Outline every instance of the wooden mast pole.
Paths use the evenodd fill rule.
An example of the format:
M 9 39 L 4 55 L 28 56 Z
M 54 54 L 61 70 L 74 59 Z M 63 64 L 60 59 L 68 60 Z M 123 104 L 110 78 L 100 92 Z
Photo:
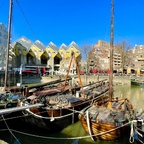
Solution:
M 6 56 L 6 62 L 5 75 L 4 88 L 5 91 L 6 89 L 6 88 L 8 84 L 8 70 L 9 58 L 9 54 L 10 40 L 11 24 L 12 16 L 12 8 L 13 2 L 14 1 L 10 0 L 9 12 L 8 25 L 8 30 L 7 43 Z
M 76 69 L 78 74 L 78 77 L 80 81 L 80 86 L 82 90 L 83 96 L 85 96 L 84 93 L 84 91 L 81 78 L 80 75 L 80 74 L 77 62 L 75 56 L 74 52 L 72 50 L 71 57 L 70 64 L 68 68 L 68 71 L 66 76 L 64 85 L 63 90 L 64 92 L 65 88 L 65 87 L 68 76 L 72 62 L 73 58 L 74 60 L 76 65 Z
M 111 19 L 110 34 L 110 68 L 109 83 L 109 102 L 112 102 L 113 90 L 113 50 L 114 46 L 113 48 L 114 34 L 114 0 L 112 0 L 111 3 Z
M 83 97 L 85 97 L 84 91 L 81 78 L 80 75 L 80 74 L 77 62 L 74 54 L 73 56 L 76 64 L 76 68 L 78 75 L 78 77 L 80 81 L 80 86 L 82 90 Z
M 63 91 L 65 90 L 66 83 L 70 70 L 70 69 L 72 62 L 73 57 L 73 53 L 72 52 L 70 62 L 67 73 L 64 84 Z

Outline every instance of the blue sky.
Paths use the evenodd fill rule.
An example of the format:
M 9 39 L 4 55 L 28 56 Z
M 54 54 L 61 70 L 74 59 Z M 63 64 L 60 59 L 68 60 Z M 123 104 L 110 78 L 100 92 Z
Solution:
M 110 24 L 111 4 L 111 0 L 18 0 L 14 0 L 13 9 L 12 32 L 12 41 L 16 40 L 22 36 L 24 36 L 33 41 L 39 39 L 46 47 L 51 41 L 59 47 L 63 43 L 69 45 L 73 40 L 81 47 L 87 44 L 91 45 L 96 43 L 100 39 L 109 42 L 110 40 Z M 115 44 L 119 42 L 124 39 L 133 47 L 135 44 L 140 45 L 144 45 L 144 16 L 143 18 L 144 13 L 143 8 L 144 4 L 144 0 L 115 0 L 115 11 L 114 38 Z M 0 22 L 4 23 L 5 27 L 8 23 L 8 18 L 9 0 L 0 0 Z M 18 2 L 25 16 L 24 17 L 18 5 Z

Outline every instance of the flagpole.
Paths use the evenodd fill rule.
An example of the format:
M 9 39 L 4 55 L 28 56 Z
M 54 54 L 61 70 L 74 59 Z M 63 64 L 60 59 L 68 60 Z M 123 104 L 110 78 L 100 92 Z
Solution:
M 9 54 L 10 40 L 11 24 L 12 14 L 12 8 L 13 2 L 14 1 L 10 0 L 9 14 L 8 25 L 8 32 L 7 43 L 6 56 L 6 62 L 5 75 L 4 88 L 5 91 L 6 89 L 6 88 L 8 84 L 7 85 L 8 79 L 8 68 L 9 58 Z

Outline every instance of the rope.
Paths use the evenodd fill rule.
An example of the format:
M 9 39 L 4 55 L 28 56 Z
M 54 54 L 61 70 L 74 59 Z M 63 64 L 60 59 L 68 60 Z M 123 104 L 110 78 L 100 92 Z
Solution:
M 92 136 L 97 136 L 105 134 L 116 130 L 117 129 L 118 129 L 129 124 L 130 123 L 127 123 L 122 126 L 120 126 L 114 129 L 112 129 L 108 131 L 99 133 L 95 135 L 91 135 L 90 137 L 90 135 L 86 136 L 72 137 L 64 138 L 66 137 L 48 137 L 36 135 L 32 134 L 26 133 L 12 129 L 9 130 L 19 133 L 20 134 L 21 134 L 34 137 L 47 139 L 58 140 L 71 140 L 78 139 L 76 140 L 81 139 L 90 138 Z M 0 131 L 5 131 L 8 129 L 1 129 Z
M 142 139 L 144 137 L 136 128 L 135 126 L 135 133 L 141 137 Z M 144 144 L 144 142 L 139 139 L 139 137 L 137 137 L 137 140 L 141 142 L 140 143 Z
M 141 142 L 140 143 L 144 144 L 140 139 L 137 139 Z
M 89 115 L 89 111 L 87 109 L 86 113 L 87 117 L 86 122 L 87 122 L 88 130 L 90 136 L 93 141 L 94 141 L 94 138 L 92 136 L 91 127 L 90 126 Z
M 8 130 L 18 143 L 21 144 L 19 141 L 12 132 L 9 128 L 2 114 L 2 117 L 6 126 Z
M 12 120 L 12 119 L 16 119 L 16 118 L 22 118 L 22 117 L 26 117 L 26 116 L 32 115 L 32 113 L 31 114 L 29 113 L 29 115 L 24 114 L 24 115 L 21 116 L 11 117 L 10 118 L 7 118 L 5 120 Z M 93 101 L 93 99 L 95 100 L 99 99 L 101 97 L 102 97 L 101 95 L 97 96 L 96 98 L 90 99 L 88 101 L 85 101 L 80 104 L 84 104 L 84 103 L 90 102 L 91 103 Z M 74 110 L 75 109 L 65 108 L 63 107 L 63 108 L 71 111 L 76 113 L 81 113 L 81 110 L 80 111 Z M 39 113 L 45 113 L 47 109 L 45 109 L 45 111 L 42 112 L 39 112 Z M 106 94 L 107 92 L 104 92 L 103 95 Z M 0 119 L 0 121 L 2 121 L 2 119 Z M 70 115 L 70 114 L 67 114 Z M 58 117 L 55 117 L 58 118 Z M 35 113 L 35 114 L 37 114 Z M 44 110 L 44 109 L 43 109 Z
M 10 130 L 5 120 L 7 119 L 4 119 L 3 114 L 2 117 L 7 127 L 7 128 L 16 140 L 18 141 L 16 137 L 15 137 L 11 131 L 12 131 L 23 134 L 31 136 L 33 136 L 41 138 L 56 139 L 61 139 L 59 140 L 66 139 L 81 139 L 88 138 L 92 136 L 97 136 L 105 134 L 120 128 L 121 127 L 125 126 L 126 125 L 130 124 L 131 128 L 129 141 L 131 142 L 129 143 L 133 143 L 134 141 L 134 130 L 135 130 L 136 133 L 142 137 L 143 137 L 143 135 L 139 133 L 136 129 L 134 129 L 134 125 L 133 122 L 134 124 L 135 120 L 132 121 L 128 120 L 130 121 L 122 126 L 120 126 L 114 129 L 104 132 L 100 133 L 96 135 L 86 136 L 77 137 L 69 138 L 64 138 L 50 137 L 39 136 L 31 134 L 29 134 L 21 132 L 11 129 Z M 67 109 L 73 111 L 77 113 L 80 113 L 80 111 L 73 110 L 71 109 Z M 12 119 L 22 117 L 24 116 L 20 116 L 18 117 L 9 118 Z M 140 139 L 137 140 L 142 141 Z M 144 144 L 143 142 L 140 143 Z M 0 131 L 2 131 L 1 129 Z
M 24 114 L 24 115 L 21 116 L 11 117 L 10 118 L 7 118 L 5 120 L 12 120 L 18 118 L 26 117 L 26 116 L 33 115 L 32 113 L 31 114 L 29 113 L 29 115 Z M 80 111 L 74 110 L 72 109 L 65 108 L 65 109 L 75 112 L 75 113 L 80 113 Z M 38 112 L 42 114 L 42 113 L 45 113 L 46 112 L 46 110 L 42 112 Z M 0 121 L 4 121 L 1 118 Z M 66 116 L 71 115 L 71 114 L 68 114 Z M 58 117 L 56 117 L 57 119 Z M 65 116 L 62 116 L 65 117 Z M 30 112 L 30 111 L 29 111 Z
M 135 131 L 139 136 L 143 137 L 143 135 L 137 131 L 136 127 L 135 130 Z
M 135 129 L 135 132 L 140 136 L 143 138 L 143 135 L 136 130 L 138 129 Z M 137 136 L 138 141 L 140 141 L 140 143 L 144 144 L 144 142 L 142 142 Z
M 32 33 L 37 40 L 37 37 L 32 28 L 30 24 L 23 11 L 18 1 L 19 0 L 16 0 L 17 3 L 19 7 L 21 12 L 25 19 Z
M 139 132 L 134 124 L 134 123 L 138 121 L 134 120 L 133 121 L 129 121 L 131 124 L 131 128 L 129 141 L 130 143 L 134 143 L 134 138 L 135 140 L 134 135 L 135 133 L 141 137 L 143 138 L 143 135 Z M 143 140 L 142 142 L 137 136 L 137 140 L 141 143 L 144 144 Z

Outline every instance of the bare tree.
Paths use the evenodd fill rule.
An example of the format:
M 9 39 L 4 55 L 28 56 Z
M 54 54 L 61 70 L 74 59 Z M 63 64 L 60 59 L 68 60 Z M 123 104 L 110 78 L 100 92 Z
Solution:
M 117 53 L 118 51 L 121 55 L 121 60 L 122 60 L 121 64 L 122 72 L 123 72 L 125 67 L 130 66 L 131 66 L 132 62 L 132 59 L 130 58 L 132 58 L 130 54 L 127 53 L 131 48 L 130 44 L 127 42 L 129 41 L 123 40 L 121 41 L 117 44 L 119 47 L 117 50 Z
M 89 72 L 91 69 L 95 67 L 99 68 L 99 57 L 97 51 L 97 50 L 94 46 L 90 52 L 89 50 L 88 57 L 88 68 Z
M 87 59 L 89 51 L 91 51 L 92 47 L 92 45 L 88 44 L 84 45 L 82 48 L 82 52 L 85 60 L 86 59 Z
M 93 46 L 89 44 L 87 44 L 83 46 L 82 49 L 82 54 L 84 58 L 82 59 L 85 59 L 87 63 L 86 68 L 86 74 L 88 71 L 88 60 L 89 62 L 88 54 L 92 49 Z

